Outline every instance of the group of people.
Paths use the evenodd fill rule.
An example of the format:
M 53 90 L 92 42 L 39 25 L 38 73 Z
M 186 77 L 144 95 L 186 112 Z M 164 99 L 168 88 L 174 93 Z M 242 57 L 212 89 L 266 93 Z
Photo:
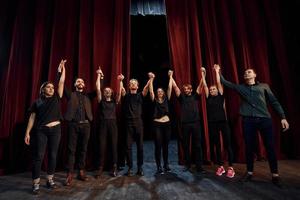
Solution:
M 180 104 L 182 139 L 185 167 L 183 171 L 190 171 L 192 162 L 190 148 L 195 159 L 196 171 L 200 173 L 206 173 L 202 166 L 201 128 L 199 108 L 199 100 L 204 91 L 207 104 L 207 113 L 210 141 L 211 154 L 216 154 L 216 162 L 218 166 L 216 170 L 216 175 L 220 176 L 226 173 L 226 177 L 233 178 L 235 174 L 233 167 L 233 151 L 231 145 L 231 135 L 224 107 L 223 85 L 237 91 L 241 97 L 240 113 L 243 119 L 243 128 L 246 151 L 247 172 L 243 178 L 244 181 L 250 181 L 253 174 L 253 166 L 256 131 L 260 131 L 265 145 L 272 175 L 272 183 L 280 185 L 277 162 L 274 147 L 274 142 L 271 118 L 267 108 L 267 102 L 271 104 L 280 116 L 283 130 L 287 130 L 289 126 L 282 108 L 267 84 L 256 82 L 256 72 L 252 69 L 247 69 L 244 74 L 245 83 L 237 85 L 225 80 L 221 74 L 219 65 L 213 65 L 217 83 L 208 87 L 206 81 L 206 68 L 201 68 L 201 80 L 194 94 L 191 84 L 184 84 L 181 91 L 173 78 L 173 70 L 168 72 L 169 81 L 167 91 L 159 86 L 154 93 L 153 83 L 156 75 L 150 71 L 148 75 L 149 79 L 141 92 L 138 92 L 139 84 L 136 79 L 130 79 L 127 93 L 123 83 L 124 78 L 122 74 L 118 75 L 119 89 L 115 94 L 110 86 L 102 88 L 102 80 L 104 75 L 100 67 L 97 71 L 96 90 L 89 93 L 85 92 L 85 84 L 83 78 L 77 78 L 74 83 L 75 91 L 68 90 L 64 85 L 66 73 L 65 64 L 67 60 L 61 60 L 58 69 L 58 87 L 56 91 L 52 82 L 44 82 L 40 89 L 40 96 L 30 108 L 30 115 L 24 140 L 26 144 L 32 146 L 32 177 L 33 181 L 32 190 L 35 195 L 39 193 L 41 167 L 47 144 L 48 147 L 47 187 L 53 189 L 57 187 L 53 179 L 56 165 L 56 158 L 61 136 L 61 123 L 62 119 L 66 120 L 68 125 L 67 156 L 67 174 L 65 182 L 66 187 L 72 185 L 74 173 L 74 164 L 78 169 L 77 179 L 87 182 L 88 178 L 85 173 L 85 161 L 91 126 L 89 125 L 93 119 L 91 102 L 94 97 L 98 100 L 99 126 L 99 142 L 100 158 L 95 177 L 100 178 L 103 172 L 106 157 L 107 141 L 110 141 L 112 159 L 111 176 L 117 176 L 118 170 L 117 164 L 118 156 L 118 129 L 116 108 L 119 103 L 123 103 L 126 131 L 126 163 L 128 167 L 126 176 L 133 176 L 132 143 L 136 141 L 137 151 L 137 168 L 136 175 L 143 176 L 143 132 L 142 109 L 144 98 L 149 94 L 154 106 L 153 117 L 153 131 L 155 146 L 155 158 L 157 169 L 157 173 L 161 174 L 171 171 L 168 160 L 168 146 L 171 135 L 171 121 L 169 109 L 169 103 L 173 89 Z M 220 131 L 222 135 L 224 146 L 228 153 L 228 164 L 227 173 L 224 167 L 221 154 Z M 63 118 L 60 106 L 63 95 L 67 100 L 67 109 Z M 161 163 L 161 153 L 163 157 L 163 167 Z

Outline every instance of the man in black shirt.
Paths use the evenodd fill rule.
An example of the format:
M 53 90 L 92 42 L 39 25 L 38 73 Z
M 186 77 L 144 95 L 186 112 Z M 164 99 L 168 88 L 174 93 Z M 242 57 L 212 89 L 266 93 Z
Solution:
M 142 92 L 137 92 L 138 88 L 138 81 L 135 79 L 131 79 L 129 82 L 129 93 L 126 94 L 126 90 L 123 86 L 123 82 L 124 76 L 119 74 L 120 85 L 121 89 L 121 94 L 123 97 L 123 103 L 126 121 L 126 126 L 127 148 L 126 152 L 127 156 L 127 160 L 128 170 L 127 175 L 132 176 L 133 174 L 132 169 L 133 165 L 132 154 L 132 147 L 133 139 L 135 139 L 137 147 L 137 165 L 138 169 L 136 174 L 142 176 L 143 176 L 143 167 L 142 169 L 143 161 L 143 129 L 142 114 L 142 110 L 143 98 L 147 95 L 149 87 L 150 81 L 149 79 Z
M 181 119 L 182 131 L 183 147 L 186 169 L 185 167 L 184 171 L 189 171 L 191 167 L 191 158 L 189 148 L 190 150 L 190 137 L 192 137 L 192 151 L 195 156 L 195 161 L 197 172 L 206 173 L 202 167 L 202 156 L 201 137 L 200 114 L 199 116 L 200 82 L 196 90 L 196 94 L 192 94 L 192 86 L 189 84 L 184 84 L 182 88 L 183 88 L 183 95 L 181 92 L 173 78 L 173 86 L 176 96 L 177 96 L 181 106 Z
M 87 181 L 88 179 L 84 171 L 85 167 L 85 163 L 87 148 L 88 143 L 90 134 L 90 123 L 93 119 L 91 104 L 91 99 L 96 97 L 96 92 L 84 93 L 85 84 L 83 78 L 77 78 L 74 83 L 75 91 L 71 92 L 65 88 L 64 94 L 68 101 L 67 106 L 67 110 L 65 114 L 65 118 L 68 122 L 68 143 L 67 147 L 68 151 L 68 156 L 66 168 L 67 168 L 67 177 L 65 183 L 66 186 L 70 186 L 72 182 L 73 176 L 74 167 L 75 159 L 75 155 L 78 155 L 77 162 L 77 166 L 79 170 L 77 178 L 83 181 Z M 77 149 L 80 152 L 76 152 Z

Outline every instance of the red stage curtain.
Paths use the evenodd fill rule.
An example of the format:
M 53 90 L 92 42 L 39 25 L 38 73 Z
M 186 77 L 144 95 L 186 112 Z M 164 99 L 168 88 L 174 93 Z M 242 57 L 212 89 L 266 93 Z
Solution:
M 43 81 L 50 80 L 55 81 L 57 66 L 62 58 L 67 59 L 66 69 L 67 71 L 66 86 L 71 89 L 76 76 L 85 79 L 87 92 L 95 88 L 96 70 L 100 65 L 105 73 L 104 85 L 117 89 L 117 74 L 122 73 L 129 74 L 129 56 L 130 51 L 129 38 L 129 16 L 130 0 L 114 0 L 110 1 L 102 0 L 62 0 L 45 0 L 37 1 L 21 0 L 8 3 L 1 3 L 5 17 L 1 17 L 0 30 L 5 30 L 7 35 L 11 35 L 11 42 L 5 46 L 9 52 L 8 62 L 1 61 L 1 83 L 2 95 L 1 99 L 0 154 L 1 161 L 0 168 L 11 171 L 24 170 L 27 166 L 29 158 L 29 148 L 24 145 L 23 138 L 28 118 L 27 109 L 38 96 L 39 87 Z M 65 151 L 66 131 L 62 131 L 61 147 L 58 159 L 58 165 L 63 167 L 64 161 L 63 155 Z
M 61 58 L 67 58 L 67 72 L 66 85 L 71 89 L 75 77 L 79 76 L 85 79 L 88 91 L 94 89 L 95 81 L 95 71 L 100 64 L 105 74 L 104 84 L 117 89 L 116 75 L 122 71 L 129 79 L 130 71 L 130 20 L 129 16 L 130 0 L 41 0 L 37 1 L 25 0 L 12 0 L 0 2 L 0 88 L 2 92 L 0 99 L 0 175 L 4 169 L 10 172 L 27 169 L 29 161 L 29 148 L 24 145 L 23 139 L 28 118 L 27 109 L 38 96 L 39 87 L 43 81 L 55 79 L 57 66 Z M 214 77 L 211 68 L 214 63 L 221 64 L 224 76 L 229 80 L 236 83 L 242 82 L 242 71 L 249 66 L 254 67 L 258 73 L 258 80 L 269 83 L 285 110 L 292 129 L 281 137 L 279 133 L 279 119 L 273 111 L 277 153 L 283 153 L 282 149 L 292 149 L 291 154 L 299 156 L 300 152 L 299 144 L 300 134 L 297 134 L 297 124 L 300 124 L 299 113 L 299 96 L 295 90 L 295 86 L 298 82 L 298 76 L 290 68 L 286 53 L 285 44 L 286 39 L 282 33 L 282 21 L 280 9 L 282 1 L 278 0 L 256 0 L 250 1 L 228 0 L 219 1 L 215 0 L 166 0 L 167 18 L 167 25 L 172 63 L 175 71 L 175 77 L 180 87 L 183 83 L 191 82 L 195 88 L 200 78 L 200 66 L 206 66 L 208 74 L 208 82 L 212 84 Z M 237 161 L 244 161 L 244 147 L 238 111 L 239 98 L 235 92 L 225 89 L 228 118 L 232 128 L 235 152 Z M 58 165 L 62 167 L 64 162 L 64 153 L 67 131 L 63 131 L 60 153 Z M 205 103 L 204 97 L 201 103 L 205 136 L 205 143 L 208 144 L 208 138 Z M 205 157 L 209 160 L 209 149 L 206 145 Z M 280 146 L 284 140 L 286 146 Z
M 179 87 L 186 83 L 193 83 L 194 89 L 195 90 L 200 80 L 201 76 L 200 67 L 202 66 L 202 62 L 200 44 L 200 38 L 198 17 L 196 1 L 192 0 L 190 1 L 170 0 L 166 0 L 167 24 L 168 33 L 169 39 L 170 51 L 172 67 L 174 68 L 175 78 Z M 203 96 L 201 103 L 204 125 L 204 137 L 206 146 L 205 151 L 205 156 L 208 160 L 210 158 L 209 145 L 208 147 L 209 142 L 207 122 L 206 114 L 205 97 Z M 183 158 L 182 146 L 180 142 L 179 147 L 179 158 L 181 162 Z M 179 138 L 181 138 L 180 134 L 181 135 L 179 130 Z
M 247 1 L 231 0 L 220 1 L 214 0 L 204 0 L 200 1 L 192 0 L 188 1 L 174 0 L 166 0 L 167 22 L 171 57 L 177 82 L 181 85 L 186 82 L 192 82 L 195 88 L 200 78 L 199 69 L 202 65 L 207 68 L 208 84 L 213 84 L 215 78 L 212 68 L 214 63 L 220 63 L 224 76 L 229 80 L 236 83 L 243 83 L 242 74 L 245 69 L 251 67 L 255 68 L 257 72 L 259 81 L 269 83 L 275 94 L 283 106 L 292 128 L 295 127 L 298 120 L 296 110 L 292 108 L 298 96 L 293 93 L 293 84 L 292 79 L 286 77 L 293 77 L 289 71 L 280 23 L 278 1 L 264 0 Z M 244 145 L 241 127 L 240 118 L 238 114 L 239 97 L 235 92 L 225 88 L 227 112 L 232 129 L 234 143 L 235 155 L 237 161 L 244 161 Z M 277 154 L 281 157 L 280 150 L 281 150 L 280 121 L 272 110 L 272 115 L 274 115 L 275 139 Z M 207 141 L 207 130 L 205 106 L 203 98 L 202 105 L 202 110 L 204 119 L 205 135 L 206 143 Z M 300 138 L 294 134 L 295 130 L 288 133 L 290 138 Z M 208 145 L 206 145 L 206 156 L 209 156 L 209 152 Z M 294 147 L 297 146 L 295 141 Z

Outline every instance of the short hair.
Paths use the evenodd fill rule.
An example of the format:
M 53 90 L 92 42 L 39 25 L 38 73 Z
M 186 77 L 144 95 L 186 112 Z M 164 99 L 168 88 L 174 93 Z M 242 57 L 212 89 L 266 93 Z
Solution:
M 256 75 L 256 70 L 254 68 L 250 67 L 248 68 L 246 68 L 245 71 L 250 70 L 252 70 Z
M 183 84 L 182 88 L 188 87 L 186 88 L 191 89 L 192 89 L 192 85 L 190 84 Z
M 108 88 L 109 89 L 111 90 L 113 96 L 114 92 L 114 90 L 110 87 L 106 86 L 108 87 L 104 87 L 103 90 L 103 91 Z
M 134 81 L 138 83 L 136 84 L 139 85 L 139 84 L 138 80 L 133 78 L 134 79 L 130 79 L 129 84 Z
M 76 77 L 74 82 L 75 84 L 77 80 L 80 79 L 84 81 L 85 83 L 85 80 L 84 79 L 80 77 Z

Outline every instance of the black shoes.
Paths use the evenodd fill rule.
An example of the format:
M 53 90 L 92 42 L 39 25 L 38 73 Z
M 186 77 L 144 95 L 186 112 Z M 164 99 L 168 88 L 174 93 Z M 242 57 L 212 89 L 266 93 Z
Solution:
M 169 166 L 170 165 L 165 165 L 164 167 L 164 171 L 167 172 L 171 172 L 171 170 Z
M 85 170 L 79 170 L 79 172 L 77 178 L 82 181 L 88 181 L 89 180 L 84 171 Z
M 253 174 L 249 174 L 247 171 L 242 178 L 239 180 L 242 182 L 247 182 L 251 181 L 253 176 L 251 175 Z
M 197 167 L 196 172 L 202 174 L 206 174 L 206 170 L 205 170 L 201 167 Z
M 276 186 L 280 188 L 284 188 L 283 187 L 281 180 L 279 176 L 272 176 L 272 183 Z
M 99 168 L 96 172 L 95 178 L 98 179 L 100 178 L 103 172 L 103 167 L 99 167 Z
M 143 168 L 142 167 L 138 167 L 138 169 L 136 175 L 140 176 L 144 176 Z
M 132 168 L 128 168 L 127 174 L 126 172 L 125 175 L 129 177 L 133 176 Z
M 54 179 L 49 179 L 48 181 L 47 179 L 46 185 L 48 189 L 56 189 L 57 187 L 57 186 L 53 180 Z
M 32 192 L 34 195 L 38 195 L 40 191 L 40 186 L 39 188 L 40 184 L 41 183 L 36 183 L 32 185 Z
M 117 169 L 117 165 L 115 163 L 113 166 L 111 175 L 114 177 L 115 177 L 119 174 L 116 173 L 118 173 Z
M 163 171 L 161 166 L 159 166 L 158 165 L 156 174 L 164 174 L 164 171 Z

